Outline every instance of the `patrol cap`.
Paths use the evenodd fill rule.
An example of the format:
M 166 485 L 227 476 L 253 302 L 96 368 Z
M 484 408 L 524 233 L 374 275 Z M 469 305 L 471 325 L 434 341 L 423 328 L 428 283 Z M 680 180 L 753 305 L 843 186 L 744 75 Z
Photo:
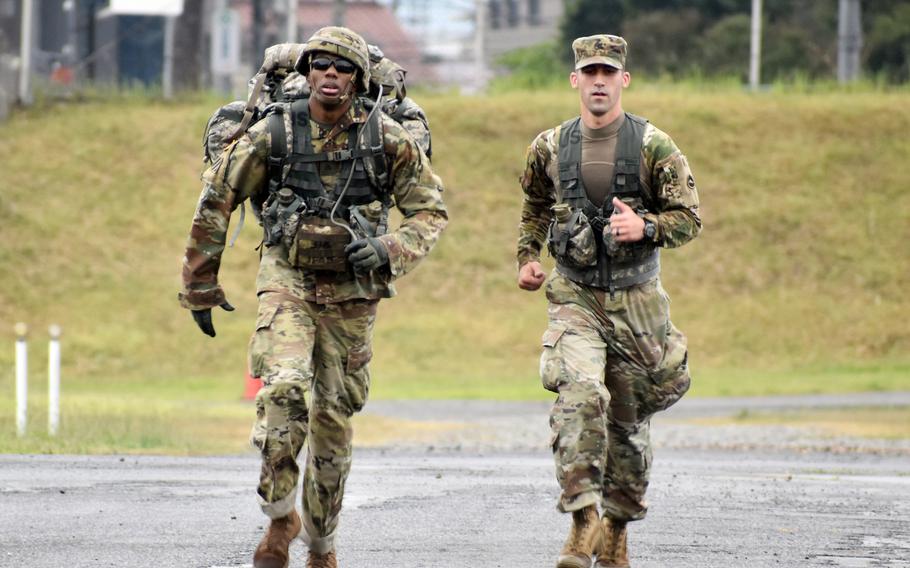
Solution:
M 571 45 L 575 56 L 575 70 L 594 64 L 601 64 L 624 70 L 627 53 L 627 42 L 620 36 L 601 34 L 576 38 Z

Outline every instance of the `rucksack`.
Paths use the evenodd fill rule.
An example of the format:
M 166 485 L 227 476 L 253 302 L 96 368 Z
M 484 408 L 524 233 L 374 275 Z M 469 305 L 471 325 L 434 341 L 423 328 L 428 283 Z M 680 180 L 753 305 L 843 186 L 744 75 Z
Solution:
M 224 150 L 251 126 L 270 114 L 270 106 L 276 103 L 287 103 L 308 96 L 308 85 L 304 76 L 296 71 L 285 66 L 279 66 L 266 72 L 257 74 L 250 80 L 248 101 L 233 101 L 217 109 L 210 118 L 205 128 L 203 138 L 203 164 L 206 169 L 214 164 Z M 431 157 L 432 149 L 428 120 L 422 108 L 407 95 L 405 82 L 406 72 L 401 66 L 385 57 L 378 47 L 370 45 L 370 68 L 371 74 L 369 98 L 375 101 L 382 92 L 381 111 L 406 128 L 427 156 Z M 245 205 L 241 203 L 240 219 L 228 246 L 233 246 L 245 221 Z M 251 203 L 258 221 L 262 224 L 261 204 Z M 375 166 L 366 168 L 371 172 L 384 171 L 384 167 Z M 273 178 L 270 182 L 270 192 L 276 185 Z
M 269 105 L 278 102 L 289 102 L 308 95 L 308 85 L 304 76 L 291 69 L 280 67 L 267 73 L 258 74 L 249 80 L 248 101 L 237 100 L 220 107 L 210 118 L 205 128 L 203 139 L 203 158 L 205 167 L 209 167 L 230 143 L 237 139 L 251 126 L 263 117 Z M 429 124 L 425 112 L 414 100 L 407 96 L 406 85 L 406 69 L 386 57 L 378 47 L 370 45 L 370 66 L 371 74 L 369 98 L 375 100 L 381 89 L 383 94 L 381 110 L 400 124 L 409 132 L 427 156 L 432 157 L 432 148 Z

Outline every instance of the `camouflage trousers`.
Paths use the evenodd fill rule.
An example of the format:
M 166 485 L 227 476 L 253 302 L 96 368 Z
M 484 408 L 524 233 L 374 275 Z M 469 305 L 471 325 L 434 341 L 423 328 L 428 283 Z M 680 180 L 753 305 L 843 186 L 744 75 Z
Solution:
M 263 386 L 256 398 L 256 418 L 250 442 L 261 451 L 262 463 L 258 493 L 263 511 L 271 518 L 283 517 L 294 510 L 299 476 L 298 455 L 306 444 L 306 457 L 302 489 L 304 539 L 315 552 L 324 553 L 334 548 L 334 536 L 341 508 L 345 482 L 350 469 L 352 453 L 352 415 L 363 407 L 367 399 L 370 379 L 368 365 L 371 355 L 371 338 L 378 300 L 353 300 L 330 304 L 308 302 L 284 293 L 266 292 L 260 294 L 256 330 L 250 342 L 250 367 L 253 375 L 262 377 Z
M 644 498 L 648 483 L 652 455 L 649 432 L 651 415 L 674 404 L 688 389 L 690 381 L 687 365 L 686 338 L 669 320 L 669 300 L 658 279 L 617 291 L 613 298 L 605 291 L 576 284 L 554 269 L 547 283 L 549 325 L 544 335 L 540 369 L 543 387 L 559 394 L 551 410 L 552 446 L 561 493 L 557 509 L 567 513 L 600 502 L 604 515 L 617 520 L 636 520 L 645 517 L 647 506 Z

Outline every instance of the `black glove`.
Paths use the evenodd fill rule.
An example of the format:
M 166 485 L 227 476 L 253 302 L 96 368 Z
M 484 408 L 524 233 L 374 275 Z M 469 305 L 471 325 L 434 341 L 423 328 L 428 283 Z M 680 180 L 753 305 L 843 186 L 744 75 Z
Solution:
M 388 251 L 383 243 L 377 238 L 362 238 L 354 241 L 347 245 L 344 250 L 349 262 L 353 265 L 355 272 L 366 273 L 379 268 L 389 263 Z
M 196 323 L 203 333 L 215 338 L 216 334 L 212 321 L 211 308 L 207 308 L 200 310 L 192 310 L 192 315 Z M 226 311 L 233 311 L 236 309 L 226 301 L 219 306 Z

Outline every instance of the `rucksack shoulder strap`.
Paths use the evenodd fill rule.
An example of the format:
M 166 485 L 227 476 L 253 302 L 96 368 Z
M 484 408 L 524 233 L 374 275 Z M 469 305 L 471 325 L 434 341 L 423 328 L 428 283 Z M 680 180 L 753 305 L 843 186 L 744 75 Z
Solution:
M 361 148 L 367 152 L 364 158 L 364 165 L 372 182 L 383 195 L 390 193 L 390 182 L 388 170 L 388 163 L 385 155 L 384 138 L 384 128 L 382 124 L 381 110 L 372 114 L 370 118 L 363 126 L 363 140 Z
M 267 116 L 270 142 L 270 148 L 267 168 L 269 183 L 269 193 L 277 192 L 281 188 L 283 181 L 283 166 L 288 155 L 287 138 L 285 126 L 284 113 L 283 107 L 276 105 L 271 113 Z

